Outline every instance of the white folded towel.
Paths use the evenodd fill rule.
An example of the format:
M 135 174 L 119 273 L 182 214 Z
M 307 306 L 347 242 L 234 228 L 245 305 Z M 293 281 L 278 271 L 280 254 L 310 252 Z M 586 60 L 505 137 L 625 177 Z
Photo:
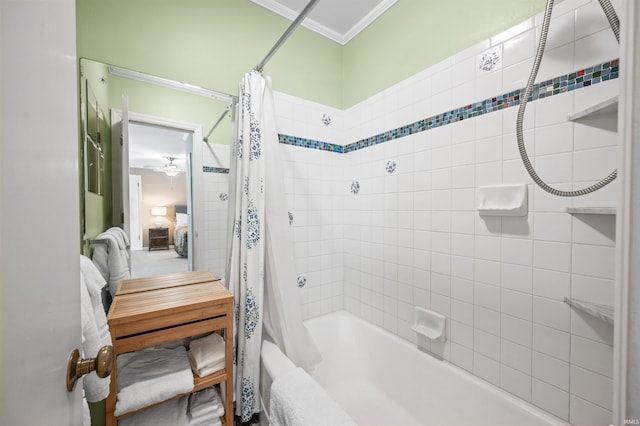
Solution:
M 127 234 L 122 228 L 116 227 L 112 227 L 108 229 L 105 232 L 112 234 L 118 239 L 119 247 L 119 248 L 124 249 L 130 248 L 129 247 L 129 238 Z
M 191 422 L 199 421 L 203 419 L 213 421 L 224 415 L 224 406 L 218 392 L 213 386 L 194 393 L 189 396 L 189 400 L 188 415 Z
M 213 420 L 207 419 L 205 419 L 201 421 L 200 420 L 194 421 L 189 423 L 189 426 L 221 426 L 222 424 L 220 419 Z
M 82 343 L 82 358 L 94 358 L 101 347 L 112 344 L 101 296 L 101 289 L 106 283 L 92 262 L 87 257 L 80 255 L 81 309 Z M 105 399 L 109 395 L 110 377 L 100 378 L 93 372 L 83 377 L 83 389 L 88 402 L 97 402 Z
M 130 274 L 128 254 L 128 250 L 121 247 L 121 243 L 117 234 L 113 232 L 104 232 L 98 235 L 96 238 L 106 240 L 107 244 L 95 244 L 92 258 L 94 263 L 107 283 L 112 297 L 114 296 L 118 285 L 121 280 L 130 278 Z
M 111 337 L 107 322 L 105 310 L 102 299 L 102 290 L 106 283 L 99 270 L 91 260 L 85 256 L 80 255 L 80 266 L 81 274 L 84 278 L 93 308 L 98 329 L 101 339 L 105 341 L 105 345 L 111 345 Z M 92 358 L 95 354 L 90 356 Z
M 105 232 L 115 236 L 118 243 L 118 247 L 120 251 L 121 255 L 125 260 L 127 264 L 129 270 L 131 270 L 130 249 L 130 245 L 129 238 L 126 232 L 122 228 L 116 227 L 108 228 Z
M 224 368 L 225 352 L 225 340 L 216 332 L 202 338 L 191 341 L 190 345 L 189 354 L 193 370 L 197 374 L 202 377 Z
M 189 426 L 221 426 L 222 424 L 220 419 L 214 420 L 206 420 L 206 419 L 202 421 L 197 421 L 191 422 L 190 421 Z
M 191 392 L 194 387 L 193 377 L 185 347 L 180 346 L 174 349 L 145 350 L 123 354 L 117 357 L 118 375 L 117 379 L 118 391 L 115 412 L 116 416 L 145 407 L 152 404 L 166 400 L 180 394 Z
M 270 410 L 270 426 L 290 426 L 294 425 L 317 426 L 324 426 L 328 425 L 337 426 L 356 426 L 356 424 L 346 412 L 334 401 L 328 395 L 313 378 L 306 373 L 302 368 L 296 368 L 276 378 L 271 385 Z
M 186 426 L 190 425 L 187 415 L 187 397 L 182 397 L 159 405 L 124 418 L 118 421 L 118 426 Z
M 108 250 L 112 247 L 117 246 L 117 241 L 113 235 L 106 235 L 106 233 L 100 233 L 97 238 L 101 239 L 106 241 L 106 244 L 95 244 L 92 256 L 92 260 L 102 275 L 107 283 L 109 279 L 109 253 L 113 251 Z
M 215 372 L 221 370 L 225 368 L 225 360 L 224 356 L 220 359 L 201 368 L 197 368 L 196 363 L 193 358 L 192 354 L 189 350 L 188 354 L 191 367 L 193 372 L 200 377 L 204 377 L 214 373 Z

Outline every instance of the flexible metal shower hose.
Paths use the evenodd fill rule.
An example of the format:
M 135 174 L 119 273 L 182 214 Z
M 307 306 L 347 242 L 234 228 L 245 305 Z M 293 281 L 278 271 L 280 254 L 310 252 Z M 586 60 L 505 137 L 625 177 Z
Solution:
M 557 196 L 568 197 L 574 197 L 588 194 L 602 188 L 613 181 L 617 176 L 617 170 L 615 170 L 602 180 L 588 187 L 582 189 L 571 191 L 564 191 L 558 190 L 548 185 L 538 176 L 531 163 L 526 151 L 523 135 L 523 119 L 528 98 L 532 95 L 533 86 L 538 72 L 544 51 L 554 2 L 554 0 L 548 0 L 544 15 L 540 39 L 529 79 L 525 89 L 524 95 L 521 99 L 516 122 L 516 131 L 518 147 L 521 158 L 527 171 L 536 184 L 546 191 Z M 619 20 L 612 5 L 609 0 L 599 0 L 599 1 L 619 44 Z

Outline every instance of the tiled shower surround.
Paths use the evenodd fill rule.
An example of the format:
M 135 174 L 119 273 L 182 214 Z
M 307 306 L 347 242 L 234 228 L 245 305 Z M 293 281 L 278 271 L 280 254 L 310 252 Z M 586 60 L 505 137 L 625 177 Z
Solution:
M 542 19 L 538 16 L 465 50 L 344 111 L 275 93 L 288 207 L 293 216 L 297 273 L 307 279 L 301 293 L 305 318 L 343 308 L 414 343 L 418 341 L 411 329 L 414 306 L 422 306 L 447 315 L 447 341 L 427 348 L 452 363 L 576 425 L 611 423 L 613 326 L 563 304 L 565 296 L 612 306 L 614 287 L 615 215 L 570 215 L 565 209 L 580 206 L 616 206 L 616 183 L 585 197 L 560 199 L 535 187 L 522 164 L 516 144 L 515 127 L 517 107 L 504 107 L 408 133 L 401 131 L 424 120 L 517 91 L 525 86 L 531 68 Z M 565 190 L 582 188 L 608 175 L 616 166 L 616 120 L 599 117 L 590 121 L 569 121 L 566 117 L 618 94 L 617 43 L 596 0 L 566 0 L 556 6 L 538 82 L 557 79 L 558 86 L 528 104 L 524 123 L 526 146 L 537 172 L 552 186 Z M 526 182 L 529 192 L 529 214 L 525 217 L 483 217 L 476 212 L 476 191 L 480 186 Z M 583 78 L 579 71 L 591 72 L 589 83 L 569 90 L 569 80 Z M 488 54 L 499 58 L 489 66 L 479 66 Z M 608 69 L 609 80 L 604 80 L 602 70 Z
M 203 167 L 203 181 L 204 189 L 203 198 L 204 204 L 203 209 L 204 219 L 204 252 L 201 258 L 204 262 L 201 269 L 207 269 L 223 279 L 226 266 L 226 249 L 228 206 L 229 164 L 229 146 L 220 144 L 209 144 L 209 149 L 205 149 L 204 164 L 208 164 Z

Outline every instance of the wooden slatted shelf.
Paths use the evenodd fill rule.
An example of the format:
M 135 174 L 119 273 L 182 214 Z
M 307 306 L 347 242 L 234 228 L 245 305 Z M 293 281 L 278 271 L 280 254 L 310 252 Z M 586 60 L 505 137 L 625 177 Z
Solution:
M 233 297 L 218 279 L 207 271 L 171 274 L 121 281 L 107 316 L 115 355 L 133 351 L 184 338 L 210 332 L 224 330 L 225 342 L 225 368 L 204 377 L 200 377 L 194 374 L 194 392 L 219 384 L 224 383 L 225 405 L 225 414 L 221 421 L 226 425 L 233 425 L 233 374 L 232 356 L 233 314 Z M 114 415 L 117 393 L 117 362 L 112 371 L 110 393 L 106 403 L 107 425 L 115 426 L 118 420 L 171 400 L 188 395 L 183 394 L 132 412 L 119 416 Z
M 157 290 L 167 288 L 209 282 L 221 280 L 214 276 L 208 271 L 195 271 L 191 272 L 181 272 L 133 279 L 123 280 L 119 283 L 115 296 L 148 291 Z

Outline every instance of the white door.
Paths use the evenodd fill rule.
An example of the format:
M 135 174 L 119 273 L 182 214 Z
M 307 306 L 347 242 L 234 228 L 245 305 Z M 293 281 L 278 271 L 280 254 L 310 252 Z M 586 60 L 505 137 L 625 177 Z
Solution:
M 142 198 L 142 177 L 139 175 L 129 175 L 129 181 L 130 207 L 129 211 L 130 221 L 130 238 L 131 250 L 141 250 L 143 247 L 142 224 L 140 215 Z
M 75 0 L 40 1 L 0 1 L 1 70 L 0 77 L 0 148 L 0 425 L 82 425 L 82 387 L 80 382 L 70 394 L 65 387 L 66 364 L 70 351 L 81 346 L 79 274 L 80 233 L 79 229 L 78 118 Z

